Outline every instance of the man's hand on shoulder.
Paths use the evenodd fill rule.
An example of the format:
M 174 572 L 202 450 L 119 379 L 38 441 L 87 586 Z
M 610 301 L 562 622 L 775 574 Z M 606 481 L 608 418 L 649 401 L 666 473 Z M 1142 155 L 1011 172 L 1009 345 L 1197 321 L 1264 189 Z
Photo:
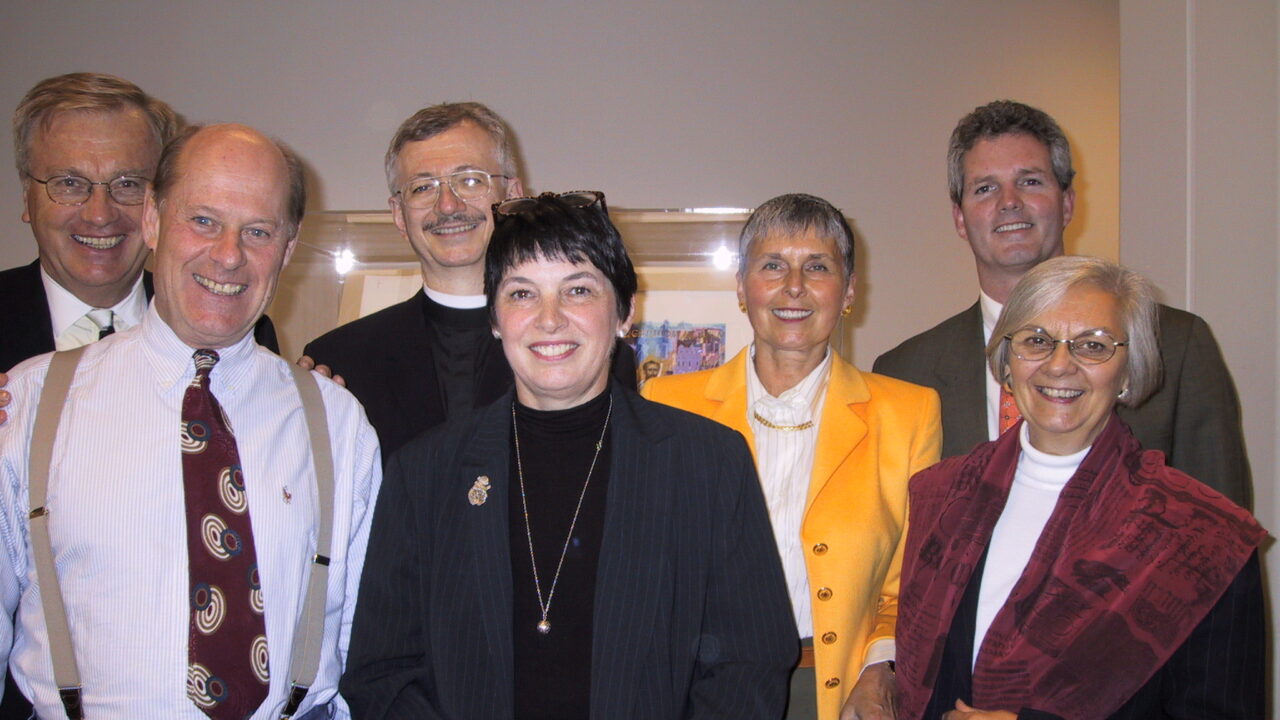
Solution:
M 0 389 L 0 425 L 3 425 L 8 419 L 7 413 L 3 408 L 7 407 L 11 400 L 11 394 L 6 390 Z M 0 373 L 0 388 L 7 387 L 8 378 L 6 373 Z
M 332 380 L 339 385 L 345 388 L 346 386 L 345 379 L 340 375 L 334 374 L 329 366 L 322 364 L 316 364 L 312 358 L 304 354 L 297 360 L 296 364 L 301 367 L 308 370 L 312 370 Z

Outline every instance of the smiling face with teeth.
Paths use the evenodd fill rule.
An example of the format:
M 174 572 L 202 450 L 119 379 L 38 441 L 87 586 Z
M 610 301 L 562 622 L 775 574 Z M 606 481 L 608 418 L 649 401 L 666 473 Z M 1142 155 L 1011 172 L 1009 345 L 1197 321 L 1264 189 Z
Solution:
M 1071 356 L 1065 343 L 1059 343 L 1050 357 L 1037 361 L 1025 361 L 1010 353 L 1008 360 L 1011 391 L 1020 411 L 1027 422 L 1031 444 L 1043 452 L 1058 455 L 1072 454 L 1089 446 L 1105 426 L 1127 379 L 1129 352 L 1126 346 L 1118 347 L 1114 356 L 1105 362 L 1096 364 L 1082 363 Z M 1117 297 L 1090 283 L 1080 283 L 1070 288 L 1057 303 L 1030 321 L 1027 326 L 1041 328 L 1054 338 L 1074 338 L 1098 328 L 1123 341 L 1129 338 Z
M 519 178 L 504 179 L 495 177 L 489 196 L 466 201 L 458 198 L 447 185 L 443 186 L 435 203 L 429 208 L 410 208 L 403 205 L 397 194 L 388 199 L 395 223 L 418 257 L 425 283 L 435 290 L 457 294 L 478 294 L 483 292 L 483 263 L 485 251 L 493 230 L 492 203 L 524 194 Z M 497 142 L 486 130 L 473 122 L 465 121 L 449 129 L 425 139 L 406 143 L 400 151 L 396 163 L 396 188 L 415 178 L 444 176 L 464 170 L 481 170 L 494 175 L 504 174 Z
M 23 179 L 24 209 L 22 220 L 30 224 L 38 245 L 41 266 L 57 283 L 91 306 L 108 308 L 126 297 L 142 272 L 148 252 L 140 234 L 142 206 L 125 206 L 114 203 L 103 186 L 94 186 L 91 197 L 78 207 L 53 203 L 43 186 L 29 179 Z M 29 174 L 42 180 L 57 175 L 78 175 L 96 182 L 106 182 L 125 174 L 151 178 L 161 149 L 142 111 L 136 108 L 108 111 L 69 110 L 55 115 L 47 128 L 37 124 L 30 139 Z
M 500 335 L 505 353 L 515 376 L 517 395 L 522 405 L 541 410 L 554 410 L 575 407 L 596 396 L 606 388 L 615 338 L 629 329 L 634 308 L 625 319 L 619 319 L 613 286 L 602 271 L 589 262 L 576 263 L 545 258 L 521 263 L 507 271 L 497 286 L 494 304 L 495 329 Z
M 1048 147 L 1032 136 L 1024 133 L 1010 133 L 980 140 L 963 156 L 963 184 L 960 204 L 952 207 L 957 234 L 970 245 L 976 261 L 980 284 L 984 292 L 1002 303 L 1024 272 L 1043 261 L 1063 254 L 1063 231 L 1073 216 L 1074 190 L 1062 190 L 1055 177 Z
M 189 347 L 216 349 L 235 344 L 250 331 L 272 301 L 279 273 L 293 251 L 297 234 L 288 217 L 289 172 L 282 154 L 270 140 L 249 128 L 234 125 L 205 128 L 190 138 L 181 151 L 173 185 L 159 201 L 149 192 L 143 215 L 146 243 L 155 250 L 155 304 L 160 317 Z
M 746 311 L 754 332 L 757 370 L 769 391 L 777 394 L 770 385 L 771 368 L 787 366 L 794 369 L 786 375 L 798 374 L 797 381 L 805 376 L 823 360 L 832 333 L 843 309 L 852 305 L 855 293 L 853 276 L 846 282 L 841 252 L 835 239 L 819 235 L 812 227 L 799 232 L 772 232 L 751 242 L 744 268 L 738 279 L 738 296 Z

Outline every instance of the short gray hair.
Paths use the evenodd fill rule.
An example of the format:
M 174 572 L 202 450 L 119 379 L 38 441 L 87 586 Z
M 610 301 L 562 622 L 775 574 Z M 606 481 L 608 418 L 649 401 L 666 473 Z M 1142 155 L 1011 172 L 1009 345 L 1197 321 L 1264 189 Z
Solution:
M 1153 286 L 1146 278 L 1113 262 L 1089 256 L 1063 256 L 1042 262 L 1027 272 L 1012 291 L 994 328 L 986 350 L 990 370 L 1002 383 L 1009 373 L 1009 344 L 1003 337 L 1026 326 L 1032 319 L 1048 310 L 1062 299 L 1069 290 L 1081 284 L 1090 284 L 1116 297 L 1128 342 L 1127 384 L 1117 402 L 1130 407 L 1138 406 L 1160 387 L 1162 373 L 1162 362 L 1159 348 L 1158 307 Z
M 1010 134 L 1025 134 L 1041 142 L 1049 151 L 1053 175 L 1062 191 L 1070 189 L 1075 173 L 1073 169 L 1070 146 L 1066 136 L 1053 118 L 1041 110 L 1021 103 L 1007 100 L 997 100 L 977 108 L 960 120 L 950 138 L 947 156 L 949 193 L 953 203 L 960 206 L 964 184 L 963 164 L 965 156 L 978 141 Z
M 739 240 L 739 275 L 745 275 L 747 260 L 751 246 L 759 238 L 777 232 L 798 234 L 811 229 L 821 236 L 831 238 L 836 242 L 842 261 L 844 278 L 847 286 L 854 272 L 854 241 L 853 232 L 842 212 L 826 200 L 810 195 L 797 193 L 783 195 L 770 199 L 761 205 L 752 213 L 741 232 Z
M 498 149 L 498 162 L 503 174 L 513 177 L 517 175 L 513 150 L 508 127 L 504 120 L 486 106 L 477 102 L 462 102 L 438 104 L 421 109 L 403 122 L 393 137 L 385 156 L 385 170 L 389 191 L 394 195 L 399 189 L 396 185 L 399 155 L 404 146 L 409 143 L 428 139 L 454 128 L 465 122 L 474 123 L 488 133 Z
M 120 111 L 136 108 L 141 110 L 152 131 L 156 154 L 181 130 L 182 120 L 167 104 L 148 95 L 136 85 L 119 77 L 100 73 L 77 72 L 48 78 L 40 82 L 28 91 L 15 110 L 12 121 L 13 138 L 17 170 L 24 180 L 29 171 L 31 140 L 37 125 L 46 131 L 59 113 L 74 111 L 96 111 L 101 112 Z

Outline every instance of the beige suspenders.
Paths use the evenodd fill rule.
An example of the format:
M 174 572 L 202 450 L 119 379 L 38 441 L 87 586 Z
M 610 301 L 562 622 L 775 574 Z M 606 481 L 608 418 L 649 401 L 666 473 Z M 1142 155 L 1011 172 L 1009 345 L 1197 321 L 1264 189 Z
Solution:
M 45 506 L 53 445 L 65 400 L 81 355 L 87 346 L 53 354 L 38 405 L 28 467 L 30 540 L 34 557 L 36 582 L 40 589 L 56 684 L 68 718 L 82 720 L 81 684 L 54 562 L 48 524 L 50 510 Z M 290 667 L 290 693 L 280 720 L 290 717 L 296 712 L 318 672 L 324 628 L 325 603 L 332 538 L 333 500 L 333 468 L 326 413 L 318 385 L 309 371 L 290 365 L 305 414 L 316 477 L 319 517 L 316 554 L 313 559 L 300 621 L 295 629 Z

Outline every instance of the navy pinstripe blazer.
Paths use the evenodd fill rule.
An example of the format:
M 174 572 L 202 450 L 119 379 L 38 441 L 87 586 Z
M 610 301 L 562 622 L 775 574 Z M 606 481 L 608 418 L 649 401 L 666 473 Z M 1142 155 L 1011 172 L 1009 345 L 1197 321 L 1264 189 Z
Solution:
M 797 635 L 769 520 L 749 449 L 740 434 L 709 420 L 645 400 L 614 382 L 611 473 L 595 595 L 590 699 L 591 717 L 608 720 L 682 718 L 777 719 L 783 714 L 789 673 L 798 653 Z M 349 659 L 340 689 L 357 717 L 470 720 L 513 717 L 512 586 L 508 512 L 511 392 L 462 422 L 449 423 L 410 442 L 390 460 L 378 503 L 354 622 Z M 492 483 L 485 503 L 472 506 L 467 493 L 482 475 Z

